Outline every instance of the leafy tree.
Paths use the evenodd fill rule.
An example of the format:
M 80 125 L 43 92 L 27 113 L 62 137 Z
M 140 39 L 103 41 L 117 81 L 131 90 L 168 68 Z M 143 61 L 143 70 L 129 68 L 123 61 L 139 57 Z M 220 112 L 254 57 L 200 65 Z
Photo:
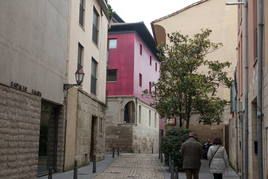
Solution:
M 210 41 L 209 36 L 212 31 L 207 29 L 205 29 L 191 37 L 182 34 L 178 32 L 168 35 L 170 43 L 160 47 L 158 56 L 161 62 L 160 74 L 160 78 L 158 82 L 154 84 L 156 91 L 150 95 L 156 100 L 154 104 L 160 115 L 169 118 L 174 118 L 179 121 L 180 126 L 185 125 L 187 129 L 189 127 L 191 116 L 195 113 L 200 113 L 200 122 L 206 124 L 220 123 L 222 120 L 222 114 L 227 101 L 216 96 L 219 88 L 224 87 L 230 87 L 231 83 L 231 79 L 227 75 L 225 69 L 230 66 L 230 62 L 220 62 L 215 59 L 211 60 L 207 59 L 209 53 L 213 52 L 223 45 L 220 43 L 215 43 Z

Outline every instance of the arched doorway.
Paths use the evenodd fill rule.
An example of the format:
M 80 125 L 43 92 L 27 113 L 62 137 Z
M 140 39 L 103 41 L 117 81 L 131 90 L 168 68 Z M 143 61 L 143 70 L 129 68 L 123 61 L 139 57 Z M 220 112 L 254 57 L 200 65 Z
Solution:
M 124 108 L 124 121 L 127 123 L 135 123 L 135 105 L 133 101 L 131 101 L 127 103 Z

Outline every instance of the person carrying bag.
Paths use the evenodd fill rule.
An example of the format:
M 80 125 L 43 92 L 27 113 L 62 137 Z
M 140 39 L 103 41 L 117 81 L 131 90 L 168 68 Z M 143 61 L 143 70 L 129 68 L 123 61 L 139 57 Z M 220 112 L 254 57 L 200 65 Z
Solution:
M 228 168 L 228 157 L 225 149 L 222 145 L 222 142 L 220 138 L 215 138 L 213 141 L 213 145 L 209 148 L 208 152 L 207 156 L 208 155 L 209 164 L 210 172 L 213 174 L 214 178 L 215 179 L 222 179 L 223 174 L 226 168 Z

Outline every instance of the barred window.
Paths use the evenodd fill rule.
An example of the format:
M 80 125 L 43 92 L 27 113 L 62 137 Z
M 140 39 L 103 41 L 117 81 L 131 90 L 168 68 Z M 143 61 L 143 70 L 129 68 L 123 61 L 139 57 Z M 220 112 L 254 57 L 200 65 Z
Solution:
M 92 58 L 91 71 L 91 93 L 96 95 L 97 85 L 97 72 L 98 64 L 94 58 Z
M 99 23 L 99 15 L 96 9 L 94 7 L 93 12 L 93 29 L 92 34 L 93 32 L 92 36 L 92 40 L 96 43 L 94 44 L 98 44 L 98 40 L 99 28 L 98 29 Z
M 77 65 L 77 69 L 79 69 L 83 67 L 83 54 L 84 48 L 79 42 L 78 45 L 78 54 Z
M 80 0 L 79 13 L 79 24 L 82 26 L 84 26 L 84 21 L 85 7 L 85 1 L 84 0 Z

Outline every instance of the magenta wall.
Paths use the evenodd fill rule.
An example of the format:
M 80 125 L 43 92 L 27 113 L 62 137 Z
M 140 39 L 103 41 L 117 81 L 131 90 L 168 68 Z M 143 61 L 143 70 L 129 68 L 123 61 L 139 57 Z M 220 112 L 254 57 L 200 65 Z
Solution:
M 143 42 L 139 37 L 139 36 L 135 34 L 134 45 L 134 63 L 135 67 L 134 68 L 134 95 L 140 99 L 148 103 L 152 103 L 152 99 L 148 96 L 144 95 L 144 90 L 149 90 L 149 82 L 154 82 L 158 81 L 159 77 L 159 73 L 160 69 L 159 70 L 160 63 L 156 59 L 156 58 L 146 46 Z M 143 77 L 142 83 L 142 87 L 139 86 L 139 74 L 142 74 L 142 79 Z M 140 45 L 141 43 L 143 48 L 142 52 L 143 51 L 142 55 L 140 55 Z M 152 63 L 150 66 L 150 55 L 152 58 Z M 157 72 L 155 69 L 155 65 L 157 62 Z
M 117 69 L 117 81 L 115 82 L 107 82 L 107 96 L 133 96 L 133 88 L 134 58 L 134 41 L 135 35 L 134 33 L 131 33 L 127 34 L 111 34 L 109 35 L 109 39 L 117 39 L 117 48 L 115 49 L 109 49 L 108 69 Z
M 108 39 L 117 39 L 117 49 L 110 49 L 109 52 L 108 69 L 118 69 L 117 80 L 116 82 L 107 82 L 107 96 L 135 96 L 147 103 L 151 103 L 152 99 L 144 94 L 143 91 L 147 89 L 149 90 L 149 82 L 153 82 L 158 80 L 159 76 L 159 70 L 160 64 L 155 57 L 142 41 L 137 34 L 133 32 L 134 33 L 120 34 L 110 34 Z M 142 87 L 139 86 L 139 74 L 142 74 Z M 140 44 L 142 44 L 142 55 L 140 55 Z M 152 65 L 150 65 L 150 55 L 152 59 Z M 155 69 L 155 63 L 157 63 L 157 72 Z

